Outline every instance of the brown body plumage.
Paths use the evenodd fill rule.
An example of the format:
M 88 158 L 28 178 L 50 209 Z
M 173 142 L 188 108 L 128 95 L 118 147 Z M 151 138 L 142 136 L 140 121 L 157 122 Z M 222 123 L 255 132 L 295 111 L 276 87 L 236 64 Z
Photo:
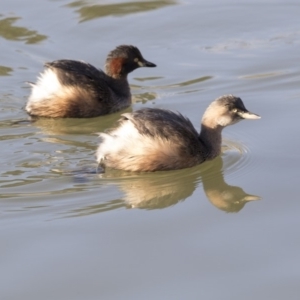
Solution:
M 203 115 L 200 135 L 189 120 L 180 114 L 167 110 L 151 108 L 142 109 L 132 113 L 123 114 L 119 122 L 119 126 L 108 133 L 100 133 L 101 142 L 97 151 L 97 161 L 101 166 L 129 171 L 147 171 L 170 170 L 188 168 L 212 159 L 218 156 L 221 151 L 221 144 L 222 140 L 221 133 L 224 127 L 234 124 L 243 119 L 260 119 L 258 115 L 249 112 L 245 107 L 241 99 L 228 94 L 219 98 L 212 102 Z
M 45 64 L 45 70 L 40 75 L 36 84 L 32 84 L 32 90 L 25 109 L 31 116 L 61 118 L 67 117 L 72 118 L 83 118 L 94 117 L 115 112 L 127 107 L 131 104 L 131 97 L 130 88 L 127 79 L 128 74 L 137 68 L 142 67 L 155 67 L 155 64 L 147 61 L 143 58 L 138 48 L 132 46 L 122 45 L 110 52 L 107 58 L 104 72 L 85 62 L 70 60 L 59 60 Z

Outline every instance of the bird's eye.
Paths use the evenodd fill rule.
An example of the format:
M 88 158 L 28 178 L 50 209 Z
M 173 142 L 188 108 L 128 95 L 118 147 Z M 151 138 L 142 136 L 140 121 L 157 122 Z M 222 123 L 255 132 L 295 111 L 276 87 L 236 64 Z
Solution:
M 140 59 L 136 58 L 135 57 L 134 62 L 138 63 L 140 61 L 138 60 Z
M 237 113 L 237 109 L 235 107 L 232 111 L 233 113 Z

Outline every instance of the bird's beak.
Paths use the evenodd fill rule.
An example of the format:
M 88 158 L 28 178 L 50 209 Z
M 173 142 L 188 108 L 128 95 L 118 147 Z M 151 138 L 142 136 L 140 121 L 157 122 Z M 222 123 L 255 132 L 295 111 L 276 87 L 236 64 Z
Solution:
M 253 120 L 262 118 L 259 115 L 252 113 L 248 111 L 239 111 L 238 114 L 241 118 L 246 119 L 250 119 L 248 120 L 252 119 Z
M 140 67 L 156 67 L 156 66 L 155 64 L 144 59 L 143 61 L 139 61 L 138 64 Z
M 254 201 L 261 200 L 261 197 L 255 195 L 251 195 L 249 194 L 243 198 L 243 200 L 248 201 Z

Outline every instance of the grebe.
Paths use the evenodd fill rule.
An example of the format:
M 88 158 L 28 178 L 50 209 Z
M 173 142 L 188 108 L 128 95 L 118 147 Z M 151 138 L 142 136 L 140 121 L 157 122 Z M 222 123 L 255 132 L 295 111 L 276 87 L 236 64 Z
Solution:
M 113 129 L 107 133 L 100 133 L 101 142 L 96 153 L 99 166 L 129 171 L 152 171 L 181 169 L 194 166 L 208 160 L 212 160 L 220 154 L 221 150 L 221 134 L 224 127 L 234 124 L 243 119 L 260 119 L 260 116 L 250 112 L 246 109 L 241 99 L 232 95 L 226 95 L 217 99 L 210 104 L 203 115 L 200 135 L 190 121 L 190 120 L 178 113 L 167 110 L 154 108 L 147 108 L 138 110 L 132 113 L 126 113 L 122 115 L 117 128 Z
M 121 45 L 109 53 L 105 65 L 105 72 L 96 68 L 90 64 L 81 61 L 69 60 L 61 60 L 45 63 L 45 69 L 40 75 L 36 84 L 31 84 L 32 89 L 25 109 L 29 115 L 39 117 L 66 118 L 89 118 L 112 113 L 127 107 L 131 104 L 131 97 L 130 88 L 127 79 L 127 74 L 140 67 L 155 67 L 156 65 L 144 59 L 138 48 L 130 45 Z

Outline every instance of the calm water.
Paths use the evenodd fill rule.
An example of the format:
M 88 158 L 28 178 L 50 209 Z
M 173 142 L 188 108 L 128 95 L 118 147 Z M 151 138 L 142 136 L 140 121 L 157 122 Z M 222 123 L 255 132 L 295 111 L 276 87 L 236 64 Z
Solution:
M 300 291 L 299 193 L 300 143 L 299 135 L 300 83 L 300 4 L 296 1 L 214 1 L 118 1 L 84 0 L 78 1 L 56 0 L 1 0 L 0 23 L 0 129 L 1 133 L 0 182 L 0 300 L 24 300 L 165 299 L 208 299 L 212 300 L 299 299 Z M 40 120 L 31 124 L 23 108 L 30 91 L 25 81 L 35 80 L 44 62 L 62 58 L 80 59 L 102 67 L 108 52 L 121 43 L 137 45 L 145 57 L 159 66 L 154 69 L 138 69 L 129 76 L 135 103 L 127 111 L 147 106 L 174 109 L 188 116 L 197 128 L 204 110 L 211 101 L 221 95 L 230 93 L 240 96 L 248 109 L 262 116 L 260 121 L 245 121 L 224 130 L 223 155 L 211 162 L 186 170 L 148 174 L 127 174 L 117 171 L 104 174 L 94 174 L 96 166 L 94 155 L 98 142 L 96 133 L 112 126 L 120 114 L 85 120 Z

